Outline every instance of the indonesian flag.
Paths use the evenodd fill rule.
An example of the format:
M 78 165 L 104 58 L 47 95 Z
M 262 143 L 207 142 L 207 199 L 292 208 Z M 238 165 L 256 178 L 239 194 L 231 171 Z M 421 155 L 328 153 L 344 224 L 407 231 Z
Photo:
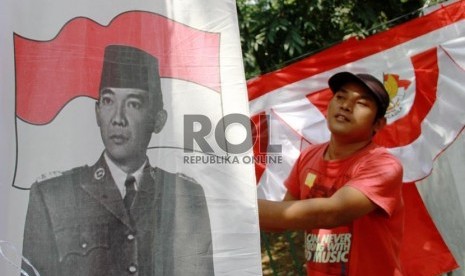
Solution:
M 349 40 L 280 70 L 249 80 L 248 85 L 251 114 L 255 127 L 256 141 L 254 150 L 256 155 L 277 155 L 266 151 L 267 147 L 281 145 L 283 162 L 277 162 L 270 158 L 256 165 L 259 197 L 275 200 L 281 200 L 285 192 L 283 184 L 300 152 L 308 145 L 328 141 L 330 134 L 327 128 L 325 115 L 328 101 L 332 95 L 327 84 L 328 78 L 336 72 L 347 71 L 372 74 L 384 83 L 391 100 L 387 113 L 388 124 L 375 138 L 377 143 L 386 147 L 401 160 L 404 168 L 404 198 L 406 206 L 405 236 L 402 248 L 402 259 L 407 275 L 436 275 L 456 269 L 458 265 L 455 259 L 463 264 L 464 258 L 463 236 L 465 225 L 465 201 L 452 191 L 463 191 L 463 172 L 460 179 L 455 172 L 463 171 L 464 155 L 448 167 L 449 173 L 442 173 L 430 180 L 438 169 L 436 163 L 448 163 L 449 147 L 457 143 L 456 147 L 463 153 L 464 145 L 461 133 L 465 125 L 465 1 L 459 1 L 425 16 L 363 40 Z M 442 191 L 452 196 L 448 202 L 437 203 L 437 197 Z M 448 213 L 449 221 L 441 217 Z M 432 220 L 428 212 L 434 215 Z M 440 229 L 439 233 L 434 222 Z
M 14 33 L 14 48 L 18 152 L 16 173 L 13 185 L 22 188 L 28 188 L 36 178 L 47 177 L 57 171 L 66 170 L 79 164 L 90 163 L 102 152 L 101 138 L 95 123 L 94 104 L 99 95 L 99 90 L 105 46 L 110 45 L 128 45 L 146 52 L 158 58 L 160 78 L 172 81 L 163 81 L 162 88 L 170 119 L 162 134 L 165 138 L 162 144 L 156 144 L 155 136 L 150 147 L 183 147 L 176 134 L 182 131 L 182 123 L 179 108 L 181 101 L 174 104 L 172 97 L 182 97 L 191 103 L 198 101 L 197 97 L 209 97 L 214 111 L 207 115 L 214 120 L 221 116 L 217 111 L 221 91 L 219 59 L 220 41 L 220 33 L 203 31 L 180 23 L 155 13 L 144 11 L 128 11 L 118 14 L 106 24 L 100 24 L 89 18 L 79 17 L 72 18 L 62 26 L 57 34 L 50 40 L 40 41 Z M 76 148 L 84 149 L 93 147 L 89 154 L 77 154 Z M 46 143 L 57 139 L 70 141 L 66 143 L 57 142 Z M 30 158 L 31 154 L 39 157 L 43 161 L 39 164 L 36 158 Z M 189 113 L 196 114 L 197 110 L 191 108 Z M 56 133 L 60 133 L 60 137 L 55 137 Z
M 216 164 L 210 163 L 186 164 L 183 135 L 185 114 L 207 117 L 214 127 L 227 114 L 240 114 L 247 118 L 249 114 L 235 2 L 231 0 L 152 1 L 74 1 L 64 0 L 52 4 L 45 0 L 15 2 L 3 0 L 0 4 L 0 108 L 0 172 L 0 270 L 2 275 L 19 275 L 24 222 L 31 184 L 57 175 L 77 167 L 95 164 L 104 149 L 95 114 L 95 104 L 98 97 L 105 48 L 109 45 L 125 45 L 140 49 L 158 59 L 164 106 L 168 114 L 167 122 L 160 133 L 152 135 L 147 154 L 151 165 L 173 173 L 182 173 L 200 184 L 204 191 L 210 217 L 215 275 L 227 275 L 232 271 L 238 275 L 257 275 L 261 273 L 259 232 L 253 164 Z M 204 138 L 216 153 L 222 151 L 214 134 Z M 205 156 L 201 153 L 195 152 L 190 155 Z

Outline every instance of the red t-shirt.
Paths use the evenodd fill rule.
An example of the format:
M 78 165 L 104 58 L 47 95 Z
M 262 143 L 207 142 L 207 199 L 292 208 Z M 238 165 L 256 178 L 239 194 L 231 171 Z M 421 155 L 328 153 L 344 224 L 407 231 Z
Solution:
M 354 188 L 360 191 L 380 208 L 353 221 L 347 225 L 329 229 L 310 229 L 306 231 L 305 245 L 308 275 L 373 275 L 380 276 L 403 275 L 399 258 L 400 246 L 403 233 L 403 221 L 404 211 L 401 191 L 403 170 L 400 162 L 384 148 L 372 143 L 348 158 L 337 160 L 326 161 L 323 157 L 328 143 L 312 146 L 302 152 L 285 183 L 289 193 L 295 198 L 304 199 L 322 197 L 331 197 L 337 190 L 346 185 Z

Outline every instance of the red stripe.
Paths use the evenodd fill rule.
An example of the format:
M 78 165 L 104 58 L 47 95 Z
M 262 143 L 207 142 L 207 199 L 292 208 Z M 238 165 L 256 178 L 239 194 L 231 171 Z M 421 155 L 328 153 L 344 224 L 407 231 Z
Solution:
M 379 144 L 389 148 L 405 146 L 411 143 L 421 135 L 421 123 L 430 111 L 436 99 L 437 85 L 439 74 L 437 55 L 437 49 L 433 48 L 422 53 L 415 55 L 411 60 L 414 68 L 416 85 L 416 92 L 414 102 L 411 108 L 407 114 L 393 123 L 383 128 L 375 137 L 375 141 Z M 306 97 L 317 107 L 322 114 L 326 114 L 327 106 L 332 94 L 328 88 L 311 94 Z
M 267 154 L 267 150 L 269 143 L 269 131 L 267 119 L 265 112 L 263 112 L 251 117 L 252 127 L 252 135 L 254 143 L 253 148 L 254 156 L 260 159 L 257 160 L 265 160 L 260 158 L 266 158 Z M 256 177 L 257 183 L 266 169 L 266 162 L 254 162 L 255 166 L 255 171 Z
M 349 40 L 282 69 L 266 74 L 248 81 L 248 89 L 249 99 L 253 100 L 269 92 L 284 86 L 332 69 L 358 60 L 365 57 L 381 52 L 405 42 L 424 35 L 440 28 L 454 23 L 465 18 L 465 1 L 461 1 L 438 10 L 426 16 L 405 23 L 385 32 L 374 35 L 362 40 Z
M 439 74 L 437 55 L 437 49 L 434 48 L 412 57 L 412 63 L 414 68 L 416 85 L 414 102 L 410 110 L 407 115 L 397 120 L 392 124 L 385 126 L 375 137 L 375 141 L 379 144 L 389 148 L 405 146 L 413 142 L 421 135 L 421 123 L 427 115 L 436 101 L 437 85 Z
M 196 83 L 217 91 L 220 91 L 219 60 L 219 33 L 207 33 L 173 21 L 153 13 L 136 11 L 124 13 L 116 16 L 108 26 L 103 26 L 87 18 L 74 18 L 66 24 L 55 38 L 49 41 L 34 41 L 14 34 L 15 52 L 17 106 L 17 114 L 21 119 L 33 124 L 44 124 L 50 122 L 63 106 L 73 98 L 80 96 L 97 97 L 104 49 L 108 44 L 119 44 L 130 45 L 146 51 L 156 56 L 159 60 L 161 76 L 167 78 L 176 78 Z
M 451 271 L 459 267 L 448 247 L 442 238 L 430 216 L 417 189 L 415 183 L 404 183 L 402 191 L 405 208 L 405 219 L 403 243 L 402 243 L 400 256 L 404 269 L 405 275 L 439 275 L 447 271 Z
M 332 91 L 328 88 L 307 95 L 307 99 L 326 117 L 327 113 L 327 109 L 329 102 L 333 95 Z

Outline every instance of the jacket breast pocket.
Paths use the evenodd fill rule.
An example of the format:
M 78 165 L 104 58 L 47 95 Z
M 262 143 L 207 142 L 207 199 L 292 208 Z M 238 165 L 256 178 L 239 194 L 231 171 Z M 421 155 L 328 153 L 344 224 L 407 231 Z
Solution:
M 56 239 L 59 256 L 59 261 L 62 262 L 71 255 L 86 256 L 93 250 L 100 248 L 109 248 L 109 228 L 108 224 L 94 224 L 92 225 L 81 225 L 64 228 L 55 232 Z

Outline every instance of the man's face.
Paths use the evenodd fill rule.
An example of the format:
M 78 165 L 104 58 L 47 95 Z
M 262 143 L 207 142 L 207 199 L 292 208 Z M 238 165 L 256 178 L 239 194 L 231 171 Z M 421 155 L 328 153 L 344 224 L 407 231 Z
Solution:
M 127 88 L 104 88 L 100 93 L 100 98 L 96 107 L 96 111 L 97 123 L 100 128 L 102 139 L 108 156 L 117 164 L 124 167 L 135 168 L 142 165 L 145 160 L 146 150 L 151 138 L 153 130 L 154 132 L 156 111 L 153 107 L 153 99 L 146 90 Z
M 350 82 L 345 84 L 335 93 L 328 106 L 328 126 L 333 136 L 351 143 L 370 140 L 375 132 L 379 130 L 385 123 L 384 118 L 375 121 L 377 110 L 377 106 L 372 94 L 362 85 L 354 82 Z

